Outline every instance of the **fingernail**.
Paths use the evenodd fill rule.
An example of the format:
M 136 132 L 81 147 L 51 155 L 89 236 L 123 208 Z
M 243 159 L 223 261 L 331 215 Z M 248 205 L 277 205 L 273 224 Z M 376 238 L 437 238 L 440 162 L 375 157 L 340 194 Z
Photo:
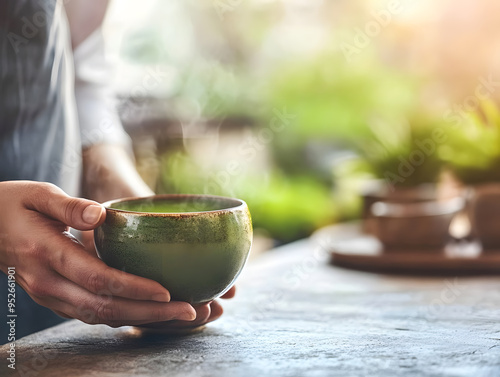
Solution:
M 102 210 L 102 207 L 97 205 L 90 205 L 83 211 L 82 218 L 86 223 L 90 224 L 94 224 L 98 222 L 100 218 Z
M 166 292 L 165 293 L 161 293 L 155 294 L 152 296 L 152 300 L 154 301 L 161 302 L 170 302 L 170 294 Z

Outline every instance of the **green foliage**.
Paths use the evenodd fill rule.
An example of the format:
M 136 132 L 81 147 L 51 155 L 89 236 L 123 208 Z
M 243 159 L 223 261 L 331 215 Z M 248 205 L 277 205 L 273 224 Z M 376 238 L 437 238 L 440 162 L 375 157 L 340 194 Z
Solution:
M 269 109 L 284 108 L 296 117 L 273 143 L 274 159 L 290 175 L 307 175 L 323 180 L 324 185 L 331 185 L 333 181 L 327 181 L 323 175 L 326 171 L 320 171 L 308 158 L 307 148 L 312 142 L 332 145 L 332 150 L 350 148 L 374 137 L 370 124 L 376 119 L 385 119 L 393 125 L 412 109 L 416 101 L 417 85 L 415 78 L 384 65 L 368 51 L 366 57 L 350 63 L 340 54 L 326 52 L 313 56 L 282 63 L 271 71 L 264 96 Z M 349 200 L 350 208 L 347 212 L 352 213 L 357 205 L 355 200 Z M 390 163 L 390 158 L 384 161 L 380 157 L 372 166 Z M 375 170 L 376 175 L 380 175 L 379 170 L 364 166 L 366 170 Z
M 461 181 L 467 184 L 477 184 L 491 182 L 500 182 L 500 111 L 497 105 L 491 101 L 482 102 L 478 111 L 467 113 L 462 121 L 448 128 L 449 141 L 440 148 L 440 154 L 447 163 L 450 168 Z
M 163 192 L 178 193 L 198 193 L 221 195 L 238 197 L 246 201 L 249 205 L 255 227 L 264 229 L 274 238 L 284 242 L 292 241 L 309 235 L 318 228 L 332 222 L 335 218 L 336 209 L 330 190 L 315 180 L 308 177 L 287 177 L 277 170 L 257 176 L 253 175 L 241 175 L 232 177 L 229 186 L 223 188 L 215 178 L 217 173 L 215 169 L 209 171 L 202 169 L 190 158 L 184 152 L 173 155 L 165 156 L 162 165 Z
M 253 184 L 254 187 L 247 186 L 246 192 L 242 192 L 242 196 L 248 203 L 252 212 L 255 226 L 264 228 L 276 238 L 282 241 L 290 241 L 309 236 L 313 231 L 334 221 L 335 219 L 336 208 L 330 191 L 315 180 L 308 177 L 288 177 L 275 173 L 270 178 L 264 185 Z
M 360 164 L 373 174 L 375 178 L 387 179 L 397 186 L 411 187 L 426 183 L 432 183 L 437 181 L 443 165 L 438 153 L 439 141 L 435 137 L 435 130 L 443 130 L 443 122 L 435 118 L 413 112 L 408 118 L 395 122 L 378 121 L 371 124 L 369 136 L 355 144 L 361 158 Z M 403 170 L 409 174 L 401 174 Z
M 267 100 L 270 108 L 280 108 L 284 107 L 297 116 L 294 128 L 289 132 L 299 139 L 306 137 L 319 137 L 333 140 L 342 139 L 353 140 L 367 134 L 366 122 L 370 119 L 377 116 L 389 117 L 406 112 L 415 100 L 415 82 L 410 77 L 382 65 L 375 59 L 362 59 L 355 63 L 348 63 L 343 56 L 338 54 L 325 53 L 310 59 L 297 60 L 289 63 L 283 63 L 272 72 L 268 81 Z

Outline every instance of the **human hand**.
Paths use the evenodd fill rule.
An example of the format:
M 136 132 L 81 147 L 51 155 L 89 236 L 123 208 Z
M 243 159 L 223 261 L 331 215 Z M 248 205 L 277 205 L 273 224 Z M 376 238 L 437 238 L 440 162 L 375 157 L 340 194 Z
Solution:
M 94 255 L 86 252 L 83 246 L 67 232 L 69 227 L 85 231 L 98 227 L 105 220 L 105 210 L 100 204 L 88 200 L 70 197 L 54 185 L 44 183 L 25 181 L 0 182 L 0 237 L 0 269 L 7 273 L 7 267 L 16 267 L 16 280 L 36 302 L 51 309 L 62 317 L 75 318 L 87 323 L 94 324 L 103 323 L 114 327 L 175 320 L 189 322 L 200 316 L 194 323 L 212 320 L 221 314 L 220 308 L 215 304 L 210 305 L 210 309 L 205 308 L 196 310 L 186 302 L 170 302 L 170 293 L 157 282 L 120 271 L 109 267 Z
M 153 191 L 146 185 L 137 172 L 132 162 L 123 147 L 114 145 L 100 144 L 87 148 L 83 154 L 84 178 L 84 189 L 87 196 L 98 201 L 106 201 L 122 197 L 133 197 L 154 195 Z M 220 317 L 223 311 L 221 306 L 217 301 L 197 306 L 193 309 L 196 313 L 196 320 L 192 321 L 174 320 L 148 324 L 148 327 L 163 329 L 180 329 L 197 327 L 213 321 Z M 93 237 L 93 230 L 80 232 L 79 238 L 88 253 L 97 258 Z M 233 286 L 222 298 L 232 298 L 236 292 Z
M 196 314 L 196 319 L 192 321 L 175 320 L 163 322 L 141 325 L 144 327 L 160 331 L 165 331 L 169 332 L 171 330 L 176 331 L 183 330 L 187 330 L 202 326 L 215 320 L 222 316 L 223 312 L 223 308 L 218 301 L 215 300 L 206 304 L 195 306 Z M 234 286 L 220 298 L 229 299 L 234 297 L 236 290 Z
M 186 321 L 176 320 L 154 323 L 143 325 L 145 327 L 162 331 L 179 330 L 183 330 L 190 329 L 202 326 L 208 323 L 212 322 L 221 317 L 223 313 L 223 309 L 219 302 L 215 301 L 209 302 L 211 303 L 200 305 L 195 305 L 194 308 L 196 312 L 196 319 L 193 321 Z M 79 237 L 87 252 L 97 257 L 97 251 L 96 251 L 93 239 L 93 231 L 86 231 L 84 232 L 80 232 Z M 229 299 L 235 296 L 236 289 L 234 285 L 228 292 L 221 297 L 223 299 Z

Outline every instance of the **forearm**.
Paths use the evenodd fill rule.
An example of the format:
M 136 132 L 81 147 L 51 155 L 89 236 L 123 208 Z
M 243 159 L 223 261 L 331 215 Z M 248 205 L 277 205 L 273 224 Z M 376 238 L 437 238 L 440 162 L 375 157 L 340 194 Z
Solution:
M 139 175 L 132 161 L 124 148 L 118 145 L 104 144 L 99 144 L 85 149 L 83 152 L 83 186 L 84 196 L 95 201 L 102 202 L 118 198 L 126 197 L 147 196 L 155 194 L 146 184 Z
M 131 142 L 123 129 L 113 101 L 113 94 L 108 85 L 108 81 L 112 73 L 112 68 L 106 60 L 103 37 L 99 28 L 105 13 L 107 1 L 94 0 L 90 1 L 75 0 L 67 4 L 67 11 L 71 32 L 74 51 L 75 73 L 75 98 L 78 110 L 78 119 L 81 131 L 81 137 L 83 148 L 83 193 L 85 197 L 101 202 L 124 197 L 153 195 L 153 191 L 146 185 L 137 172 L 133 163 L 126 151 L 124 146 Z

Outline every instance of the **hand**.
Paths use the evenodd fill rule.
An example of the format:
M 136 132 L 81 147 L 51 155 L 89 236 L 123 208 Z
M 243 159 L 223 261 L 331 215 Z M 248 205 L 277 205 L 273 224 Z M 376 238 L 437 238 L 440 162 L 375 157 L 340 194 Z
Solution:
M 146 327 L 161 330 L 175 330 L 195 328 L 214 321 L 223 315 L 223 307 L 216 301 L 209 302 L 210 303 L 194 307 L 196 314 L 196 319 L 193 321 L 188 321 L 174 320 L 166 322 L 159 322 L 143 325 Z M 97 251 L 96 251 L 93 239 L 93 231 L 80 232 L 79 237 L 87 252 L 97 257 Z M 229 299 L 234 297 L 236 290 L 234 286 L 220 298 Z
M 122 197 L 130 197 L 154 195 L 153 191 L 146 185 L 139 175 L 124 148 L 116 145 L 98 144 L 84 150 L 83 156 L 84 178 L 84 190 L 87 197 L 102 202 Z M 218 302 L 214 302 L 199 306 L 193 309 L 196 313 L 196 320 L 191 322 L 177 319 L 169 322 L 160 321 L 160 323 L 148 324 L 148 326 L 162 329 L 177 328 L 188 328 L 197 327 L 215 320 L 221 316 L 223 311 L 221 306 Z M 93 237 L 93 230 L 79 233 L 80 239 L 88 253 L 97 258 Z M 230 298 L 234 296 L 236 290 L 232 288 L 222 298 Z
M 91 324 L 103 323 L 114 327 L 174 320 L 187 321 L 194 321 L 198 312 L 186 302 L 170 302 L 170 293 L 157 282 L 120 271 L 109 267 L 99 259 L 85 251 L 84 247 L 67 232 L 69 226 L 84 231 L 98 227 L 105 220 L 105 210 L 101 205 L 93 201 L 70 197 L 54 185 L 27 181 L 0 182 L 0 268 L 6 273 L 8 267 L 16 267 L 16 280 L 36 302 L 51 309 L 59 315 L 69 318 L 75 318 Z M 199 309 L 199 315 L 208 316 L 199 322 L 207 321 L 220 313 L 219 309 L 214 303 L 209 309 Z M 206 314 L 214 308 L 214 314 Z
M 188 321 L 176 320 L 165 322 L 147 324 L 142 327 L 145 327 L 160 330 L 179 330 L 195 328 L 217 320 L 223 313 L 223 308 L 216 300 L 200 306 L 195 306 L 196 314 L 196 319 L 193 321 Z M 234 286 L 220 298 L 229 299 L 234 297 L 236 290 Z

